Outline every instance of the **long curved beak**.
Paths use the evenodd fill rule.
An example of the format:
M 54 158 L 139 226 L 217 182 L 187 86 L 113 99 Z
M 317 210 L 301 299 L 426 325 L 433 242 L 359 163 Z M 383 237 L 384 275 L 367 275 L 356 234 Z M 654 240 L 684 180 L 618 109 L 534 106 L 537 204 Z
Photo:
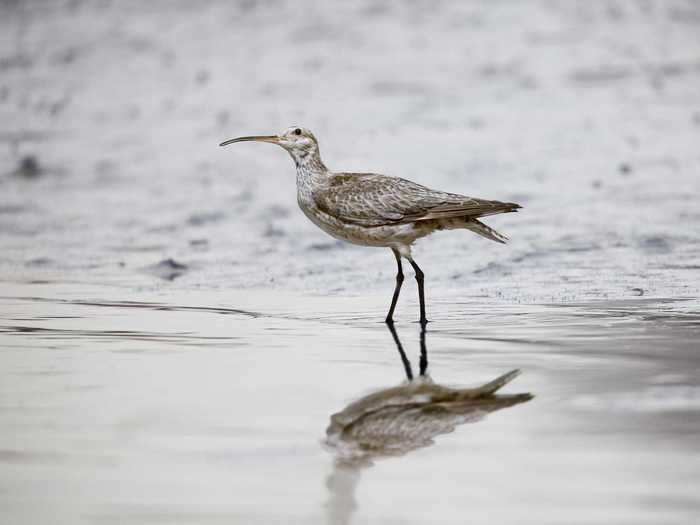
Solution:
M 245 136 L 227 140 L 221 143 L 220 142 L 220 146 L 225 146 L 234 143 L 248 141 L 252 141 L 267 142 L 275 144 L 279 143 L 279 136 Z

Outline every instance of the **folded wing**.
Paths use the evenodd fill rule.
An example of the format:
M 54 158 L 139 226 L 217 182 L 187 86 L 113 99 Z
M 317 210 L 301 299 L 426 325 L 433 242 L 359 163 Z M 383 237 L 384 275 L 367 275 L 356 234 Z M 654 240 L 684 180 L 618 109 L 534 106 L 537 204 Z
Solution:
M 375 174 L 361 174 L 339 173 L 333 175 L 327 188 L 315 195 L 316 204 L 323 211 L 347 223 L 356 224 L 368 227 L 407 223 L 425 220 L 458 217 L 476 218 L 501 213 L 513 212 L 520 208 L 518 204 L 473 198 L 457 194 L 432 190 L 426 187 L 401 178 Z

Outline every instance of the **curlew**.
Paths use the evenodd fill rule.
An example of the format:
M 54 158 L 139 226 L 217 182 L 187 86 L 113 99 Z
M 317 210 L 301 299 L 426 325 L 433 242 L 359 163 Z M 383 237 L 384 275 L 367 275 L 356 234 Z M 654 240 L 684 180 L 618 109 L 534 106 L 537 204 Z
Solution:
M 425 308 L 424 273 L 411 255 L 411 246 L 418 239 L 442 229 L 466 229 L 499 243 L 505 243 L 508 239 L 477 219 L 485 216 L 518 211 L 519 204 L 470 197 L 458 194 L 434 190 L 402 178 L 372 173 L 346 173 L 329 171 L 321 159 L 317 140 L 309 130 L 301 127 L 290 127 L 279 135 L 239 137 L 222 142 L 220 146 L 247 141 L 266 142 L 279 145 L 290 154 L 296 165 L 297 200 L 302 211 L 314 224 L 333 237 L 358 245 L 391 248 L 398 267 L 395 286 L 386 322 L 391 325 L 404 278 L 402 258 L 406 259 L 414 269 L 418 290 L 421 324 L 427 323 Z

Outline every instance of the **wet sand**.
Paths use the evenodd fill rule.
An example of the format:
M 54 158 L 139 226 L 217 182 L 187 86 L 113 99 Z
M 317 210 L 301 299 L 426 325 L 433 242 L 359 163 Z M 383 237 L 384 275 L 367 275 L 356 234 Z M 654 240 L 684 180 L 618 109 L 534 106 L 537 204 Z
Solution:
M 346 3 L 250 2 L 36 2 L 0 2 L 0 408 L 0 510 L 9 523 L 326 523 L 695 524 L 700 513 L 700 301 L 700 153 L 700 12 L 696 3 L 679 1 Z M 346 246 L 320 233 L 296 208 L 293 166 L 285 153 L 268 145 L 223 149 L 216 145 L 230 136 L 277 132 L 291 124 L 307 126 L 318 136 L 324 161 L 333 170 L 386 172 L 444 190 L 523 204 L 522 212 L 485 221 L 512 239 L 505 247 L 464 232 L 443 232 L 422 241 L 413 252 L 426 274 L 429 323 L 422 353 L 414 283 L 408 278 L 395 316 L 402 356 L 383 320 L 394 284 L 394 260 L 389 251 Z M 522 373 L 489 397 L 462 404 L 434 393 L 483 385 L 512 370 Z M 352 416 L 343 428 L 331 424 L 334 413 Z M 417 383 L 406 385 L 407 362 Z

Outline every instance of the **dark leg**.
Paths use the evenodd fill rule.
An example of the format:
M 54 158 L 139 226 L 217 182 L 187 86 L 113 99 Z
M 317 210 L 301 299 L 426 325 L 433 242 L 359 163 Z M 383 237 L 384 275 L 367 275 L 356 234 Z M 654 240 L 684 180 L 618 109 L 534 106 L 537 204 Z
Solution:
M 387 322 L 387 325 L 391 333 L 398 350 L 405 372 L 406 376 L 409 381 L 413 381 L 413 374 L 411 364 L 406 355 L 394 326 L 393 322 Z
M 426 339 L 426 323 L 421 323 L 420 342 L 420 347 L 419 370 L 420 376 L 424 376 L 426 373 L 428 365 L 428 361 Z
M 404 277 L 402 269 L 402 265 L 399 252 L 392 248 L 392 251 L 396 259 L 397 263 L 398 269 L 396 277 L 396 283 L 394 292 L 390 308 L 386 318 L 386 324 L 393 324 L 393 314 L 397 303 Z
M 426 317 L 425 310 L 424 285 L 424 274 L 420 268 L 413 259 L 409 259 L 410 263 L 415 271 L 415 276 L 417 283 L 418 287 L 420 310 L 420 323 L 424 324 L 428 322 Z

